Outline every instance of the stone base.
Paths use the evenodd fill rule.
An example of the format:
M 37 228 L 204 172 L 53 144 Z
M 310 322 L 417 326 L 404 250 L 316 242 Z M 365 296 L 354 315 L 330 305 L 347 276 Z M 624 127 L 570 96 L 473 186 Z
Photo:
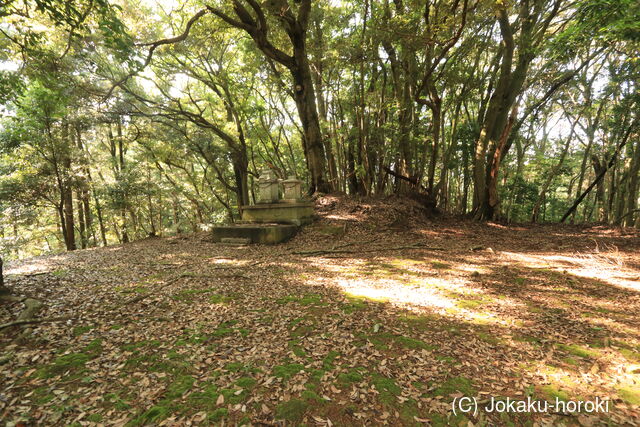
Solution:
M 286 203 L 269 203 L 246 206 L 242 206 L 242 220 L 255 223 L 273 223 L 301 225 L 311 224 L 314 212 L 314 207 L 313 203 L 301 202 L 292 203 L 288 202 Z
M 275 244 L 283 242 L 289 239 L 295 235 L 298 229 L 297 225 L 269 224 L 239 224 L 228 226 L 218 226 L 213 228 L 213 238 L 214 242 L 240 242 L 266 244 Z

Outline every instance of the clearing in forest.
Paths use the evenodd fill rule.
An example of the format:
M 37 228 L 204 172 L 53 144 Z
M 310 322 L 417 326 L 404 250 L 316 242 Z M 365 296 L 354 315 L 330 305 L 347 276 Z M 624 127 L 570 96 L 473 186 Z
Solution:
M 8 266 L 7 281 L 16 293 L 35 297 L 47 303 L 40 315 L 47 318 L 70 317 L 67 321 L 32 324 L 27 337 L 14 340 L 25 329 L 6 328 L 0 332 L 2 381 L 0 392 L 0 415 L 7 425 L 157 425 L 211 424 L 296 425 L 541 425 L 637 425 L 640 419 L 640 235 L 638 231 L 572 226 L 508 226 L 441 219 L 414 221 L 420 214 L 418 206 L 403 200 L 356 202 L 327 197 L 319 201 L 320 219 L 285 245 L 230 247 L 212 243 L 208 233 L 153 239 L 128 244 L 27 260 Z M 467 395 L 485 403 L 494 398 L 576 401 L 609 400 L 609 413 L 590 414 L 544 413 L 453 413 L 451 401 Z M 17 304 L 2 307 L 0 323 L 11 321 L 22 308 Z

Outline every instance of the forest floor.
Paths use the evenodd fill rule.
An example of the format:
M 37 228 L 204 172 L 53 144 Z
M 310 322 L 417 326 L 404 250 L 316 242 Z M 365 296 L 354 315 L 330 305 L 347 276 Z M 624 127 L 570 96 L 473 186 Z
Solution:
M 640 421 L 640 232 L 600 227 L 541 225 L 508 226 L 440 218 L 427 221 L 418 206 L 406 200 L 357 201 L 326 197 L 318 201 L 319 220 L 285 244 L 274 246 L 225 246 L 211 242 L 207 233 L 148 239 L 129 244 L 30 259 L 8 265 L 7 281 L 17 294 L 33 296 L 47 303 L 39 316 L 49 318 L 71 316 L 71 320 L 31 325 L 30 338 L 16 341 L 17 329 L 0 330 L 0 418 L 8 425 L 300 425 L 638 425 Z M 540 413 L 454 413 L 451 402 L 465 396 L 475 397 L 482 407 L 494 398 L 576 401 L 608 400 L 607 413 L 570 413 L 551 407 Z M 22 307 L 18 304 L 0 306 L 0 324 L 14 320 Z

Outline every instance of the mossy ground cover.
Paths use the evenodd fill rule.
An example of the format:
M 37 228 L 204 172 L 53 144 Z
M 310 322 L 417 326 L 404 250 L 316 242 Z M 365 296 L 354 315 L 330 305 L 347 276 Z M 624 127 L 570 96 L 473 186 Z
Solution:
M 460 241 L 440 238 L 437 230 L 430 230 L 428 247 L 444 247 L 448 250 L 376 250 L 380 246 L 407 247 L 417 235 L 390 235 L 363 246 L 356 240 L 327 243 L 328 235 L 300 244 L 305 232 L 288 244 L 271 248 L 227 248 L 204 241 L 152 239 L 149 254 L 146 246 L 124 245 L 117 259 L 105 249 L 73 254 L 80 260 L 75 267 L 61 266 L 65 274 L 54 275 L 62 292 L 55 297 L 45 316 L 67 316 L 63 308 L 73 306 L 80 319 L 34 326 L 37 344 L 0 350 L 8 386 L 0 392 L 21 404 L 2 408 L 9 420 L 36 425 L 83 425 L 121 420 L 130 427 L 166 423 L 201 425 L 282 424 L 297 425 L 371 425 L 503 425 L 579 425 L 577 415 L 539 414 L 482 414 L 470 418 L 452 412 L 451 403 L 457 396 L 516 398 L 583 400 L 605 395 L 616 402 L 616 411 L 590 420 L 595 425 L 621 425 L 637 416 L 640 337 L 634 310 L 639 308 L 632 291 L 610 290 L 608 281 L 562 271 L 569 267 L 534 251 L 521 251 L 524 239 L 493 252 L 469 250 L 478 234 L 459 229 Z M 315 244 L 326 251 L 344 244 L 344 251 L 311 256 L 291 255 Z M 77 268 L 92 286 L 85 289 L 75 275 Z M 113 277 L 107 285 L 97 285 L 106 277 Z M 629 273 L 622 268 L 610 277 Z M 135 259 L 135 269 L 125 263 Z

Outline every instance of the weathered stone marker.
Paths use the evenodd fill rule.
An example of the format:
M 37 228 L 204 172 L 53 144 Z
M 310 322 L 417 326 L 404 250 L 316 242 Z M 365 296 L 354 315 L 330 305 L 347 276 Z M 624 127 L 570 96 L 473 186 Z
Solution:
M 259 190 L 259 194 L 258 203 L 270 203 L 277 202 L 279 198 L 279 190 L 278 179 L 274 175 L 272 171 L 268 170 L 263 170 L 260 175 L 258 183 Z
M 283 188 L 284 192 L 284 201 L 290 203 L 296 203 L 301 201 L 302 197 L 302 191 L 301 189 L 302 181 L 297 179 L 293 176 L 289 176 L 287 180 L 282 181 Z

